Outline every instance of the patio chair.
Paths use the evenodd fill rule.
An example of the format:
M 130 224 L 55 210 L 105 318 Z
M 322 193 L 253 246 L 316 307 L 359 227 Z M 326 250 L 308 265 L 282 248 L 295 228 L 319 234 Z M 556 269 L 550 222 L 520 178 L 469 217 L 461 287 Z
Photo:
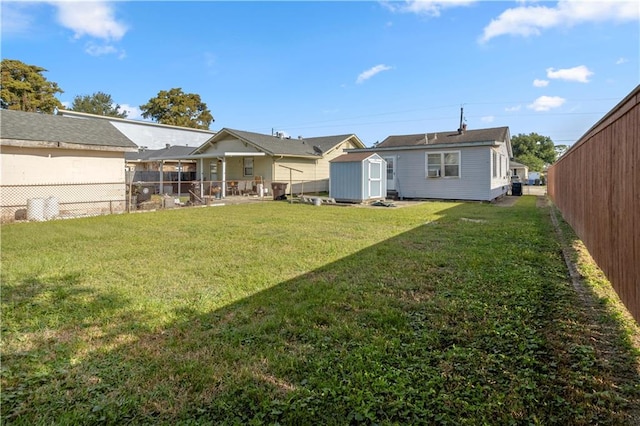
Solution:
M 227 184 L 227 194 L 230 195 L 239 195 L 240 193 L 238 186 L 238 181 L 228 181 Z

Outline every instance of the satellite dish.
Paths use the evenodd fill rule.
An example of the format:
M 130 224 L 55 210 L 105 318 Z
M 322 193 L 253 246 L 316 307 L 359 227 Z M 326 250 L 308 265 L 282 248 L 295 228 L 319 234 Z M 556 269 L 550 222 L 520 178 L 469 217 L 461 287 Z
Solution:
M 322 149 L 316 145 L 313 146 L 314 152 L 315 152 L 320 155 L 323 153 Z

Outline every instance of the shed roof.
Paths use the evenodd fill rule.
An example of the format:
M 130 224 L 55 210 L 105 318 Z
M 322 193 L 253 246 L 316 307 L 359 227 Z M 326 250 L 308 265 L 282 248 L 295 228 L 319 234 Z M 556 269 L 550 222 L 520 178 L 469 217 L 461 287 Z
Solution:
M 108 121 L 92 119 L 78 119 L 48 114 L 8 110 L 2 109 L 0 113 L 0 137 L 4 140 L 14 140 L 32 142 L 62 143 L 88 147 L 107 147 L 124 151 L 130 151 L 137 148 L 137 145 L 123 134 Z
M 369 152 L 352 152 L 350 153 L 344 154 L 338 157 L 337 157 L 330 161 L 331 163 L 340 162 L 359 162 L 363 161 L 368 158 L 373 157 L 371 156 L 379 157 L 377 154 Z
M 351 138 L 356 146 L 364 147 L 364 144 L 353 134 L 348 134 L 331 136 L 304 138 L 287 138 L 227 128 L 223 128 L 214 136 L 193 152 L 193 154 L 204 152 L 211 145 L 229 136 L 235 137 L 270 155 L 278 155 L 302 157 L 319 157 L 331 150 L 341 143 Z
M 466 130 L 462 132 L 452 131 L 389 136 L 375 147 L 378 148 L 404 147 L 411 146 L 447 144 L 463 144 L 498 141 L 499 142 L 506 141 L 509 136 L 509 128 L 505 126 L 492 128 L 470 130 Z

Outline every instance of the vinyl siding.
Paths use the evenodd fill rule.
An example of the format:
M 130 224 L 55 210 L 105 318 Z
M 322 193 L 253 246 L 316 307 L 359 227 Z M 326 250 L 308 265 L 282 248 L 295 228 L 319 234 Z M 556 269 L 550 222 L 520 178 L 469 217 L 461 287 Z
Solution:
M 273 181 L 288 183 L 287 192 L 291 190 L 290 186 L 293 185 L 293 193 L 303 193 L 328 191 L 328 172 L 325 176 L 319 173 L 319 166 L 322 160 L 286 158 L 274 160 L 273 169 Z M 290 172 L 287 167 L 302 171 L 302 173 L 294 170 Z M 286 167 L 280 167 L 281 165 Z
M 490 181 L 491 185 L 490 192 L 490 200 L 497 198 L 506 194 L 509 188 L 510 181 L 509 174 L 509 156 L 506 144 L 501 144 L 496 148 L 490 149 L 488 154 L 491 165 L 490 174 Z M 497 166 L 497 171 L 498 175 L 494 177 L 492 172 L 493 168 L 493 152 L 495 152 L 498 163 Z
M 363 162 L 345 162 L 341 163 L 335 163 L 331 164 L 330 186 L 330 196 L 338 201 L 345 201 L 360 202 L 365 199 L 364 187 L 365 179 L 363 171 L 364 166 Z
M 396 168 L 396 183 L 399 196 L 406 198 L 420 198 L 470 200 L 493 200 L 492 179 L 491 148 L 487 146 L 461 148 L 420 150 L 414 151 L 385 151 L 384 156 L 397 155 Z M 447 152 L 460 152 L 460 178 L 426 178 L 426 153 Z M 496 182 L 495 187 L 499 187 Z

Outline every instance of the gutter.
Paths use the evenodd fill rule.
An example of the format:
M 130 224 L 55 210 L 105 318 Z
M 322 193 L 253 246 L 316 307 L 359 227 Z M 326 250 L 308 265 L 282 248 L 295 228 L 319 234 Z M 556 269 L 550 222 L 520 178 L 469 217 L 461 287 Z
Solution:
M 482 141 L 480 142 L 454 143 L 443 143 L 406 146 L 386 147 L 376 147 L 360 149 L 347 149 L 343 152 L 373 152 L 396 151 L 429 150 L 437 150 L 445 148 L 475 147 L 482 146 L 497 146 L 503 142 L 495 141 Z

